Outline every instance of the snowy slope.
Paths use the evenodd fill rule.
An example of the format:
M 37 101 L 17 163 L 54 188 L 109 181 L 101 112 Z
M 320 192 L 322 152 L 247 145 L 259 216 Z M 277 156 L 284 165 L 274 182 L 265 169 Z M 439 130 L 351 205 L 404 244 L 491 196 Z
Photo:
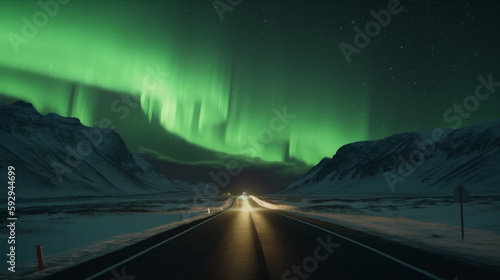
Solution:
M 110 129 L 85 127 L 77 118 L 67 118 L 54 114 L 41 115 L 28 103 L 19 101 L 10 105 L 0 102 L 0 170 L 6 171 L 8 166 L 14 166 L 16 170 L 16 195 L 18 199 L 73 196 L 100 196 L 145 194 L 159 192 L 174 192 L 183 191 L 182 187 L 164 177 L 160 171 L 145 160 L 141 154 L 130 154 L 124 142 L 114 130 Z
M 379 140 L 350 143 L 341 147 L 331 159 L 325 158 L 307 174 L 297 181 L 287 186 L 281 193 L 286 194 L 335 194 L 352 195 L 377 194 L 381 195 L 396 194 L 451 195 L 458 184 L 463 184 L 471 194 L 500 194 L 500 120 L 493 120 L 455 130 L 441 129 L 419 132 L 399 134 Z

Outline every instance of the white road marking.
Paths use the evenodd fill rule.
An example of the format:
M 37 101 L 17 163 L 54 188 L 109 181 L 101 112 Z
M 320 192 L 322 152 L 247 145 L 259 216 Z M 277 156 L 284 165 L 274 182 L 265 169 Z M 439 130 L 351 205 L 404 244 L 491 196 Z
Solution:
M 374 252 L 392 260 L 400 264 L 416 271 L 432 279 L 441 280 L 445 280 L 445 278 L 441 278 L 435 275 L 414 266 L 396 258 L 378 250 L 361 243 L 339 234 L 323 228 L 319 226 L 312 224 L 278 212 L 276 211 L 272 211 L 275 213 L 289 218 L 300 222 L 316 228 L 322 230 L 338 237 L 363 247 Z
M 192 227 L 182 232 L 163 241 L 154 245 L 153 246 L 138 253 L 126 259 L 95 274 L 89 277 L 84 279 L 85 280 L 90 280 L 102 275 L 110 271 L 111 270 L 116 268 L 150 251 L 172 240 L 173 239 L 178 237 L 190 231 L 211 220 L 217 217 L 225 212 L 226 211 L 223 212 L 218 214 Z
M 308 225 L 321 230 L 329 233 L 345 240 L 363 247 L 374 252 L 394 261 L 400 264 L 416 271 L 432 279 L 440 280 L 444 279 L 430 273 L 414 266 L 389 255 L 378 250 L 356 241 L 344 236 L 321 227 L 292 217 L 285 214 L 280 213 L 276 211 L 272 211 L 275 213 Z M 140 252 L 128 258 L 93 275 L 84 280 L 90 280 L 102 275 L 132 260 L 166 243 L 188 232 L 217 217 L 225 212 L 224 211 L 184 231 L 161 242 L 156 244 L 151 247 Z

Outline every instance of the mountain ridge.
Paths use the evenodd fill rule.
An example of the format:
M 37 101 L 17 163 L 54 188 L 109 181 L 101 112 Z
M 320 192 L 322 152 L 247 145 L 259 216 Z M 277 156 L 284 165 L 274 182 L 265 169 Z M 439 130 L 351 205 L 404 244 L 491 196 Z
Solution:
M 438 129 L 397 134 L 377 140 L 353 142 L 342 146 L 332 158 L 328 160 L 324 159 L 303 177 L 287 186 L 278 193 L 285 194 L 297 193 L 304 194 L 409 194 L 450 194 L 457 184 L 466 184 L 476 193 L 487 194 L 491 193 L 500 194 L 500 118 L 454 130 L 448 129 Z
M 72 196 L 106 196 L 180 192 L 186 190 L 181 186 L 168 179 L 154 166 L 148 162 L 142 154 L 129 152 L 122 138 L 112 128 L 104 128 L 86 127 L 76 118 L 64 117 L 51 113 L 45 115 L 39 114 L 32 105 L 23 101 L 17 101 L 10 105 L 0 102 L 0 117 L 2 124 L 0 131 L 0 165 L 2 170 L 6 170 L 7 166 L 14 166 L 16 170 L 16 194 L 21 199 Z

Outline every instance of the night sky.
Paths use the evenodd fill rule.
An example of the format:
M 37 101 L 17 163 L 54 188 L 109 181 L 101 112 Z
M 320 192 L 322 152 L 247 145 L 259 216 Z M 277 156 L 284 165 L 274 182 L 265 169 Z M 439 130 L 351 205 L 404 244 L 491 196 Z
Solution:
M 499 1 L 244 1 L 210 1 L 41 1 L 51 4 L 44 8 L 35 1 L 10 1 L 0 0 L 0 101 L 9 102 L 20 99 L 30 102 L 41 112 L 77 117 L 87 126 L 113 126 L 133 152 L 143 152 L 170 177 L 197 180 L 208 180 L 207 172 L 224 168 L 228 161 L 235 158 L 246 171 L 235 181 L 258 185 L 279 185 L 294 179 L 325 157 L 332 157 L 340 146 L 351 142 L 378 139 L 398 133 L 444 127 L 455 128 L 500 117 L 500 89 L 475 104 L 473 98 L 480 76 L 487 80 L 500 81 Z M 367 24 L 378 15 L 383 24 Z M 454 103 L 473 110 L 459 112 Z

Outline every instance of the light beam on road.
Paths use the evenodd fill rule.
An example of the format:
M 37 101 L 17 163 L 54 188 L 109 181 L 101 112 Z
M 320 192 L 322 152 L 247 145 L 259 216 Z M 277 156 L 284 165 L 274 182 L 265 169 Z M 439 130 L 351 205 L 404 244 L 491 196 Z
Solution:
M 248 212 L 252 211 L 252 208 L 248 201 L 248 197 L 246 195 L 243 195 L 239 196 L 239 198 L 242 202 L 243 206 L 242 210 Z
M 258 198 L 254 196 L 250 196 L 251 200 L 252 199 L 258 204 L 263 207 L 270 209 L 278 209 L 278 206 L 275 205 L 264 201 L 259 199 Z

